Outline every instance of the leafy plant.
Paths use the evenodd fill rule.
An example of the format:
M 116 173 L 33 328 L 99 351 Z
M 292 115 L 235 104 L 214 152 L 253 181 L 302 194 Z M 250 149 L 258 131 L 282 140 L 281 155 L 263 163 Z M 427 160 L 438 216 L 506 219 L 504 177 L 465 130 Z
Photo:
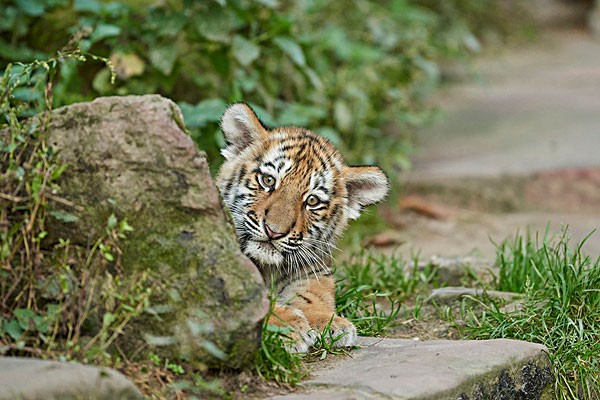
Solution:
M 526 294 L 520 309 L 510 310 L 498 307 L 495 303 L 481 304 L 485 306 L 484 313 L 466 312 L 464 317 L 467 322 L 467 331 L 472 338 L 492 338 L 503 337 L 537 342 L 547 346 L 556 377 L 555 390 L 558 399 L 588 399 L 597 398 L 600 388 L 599 358 L 600 344 L 600 290 L 600 257 L 594 259 L 582 251 L 584 244 L 591 234 L 573 248 L 570 244 L 566 228 L 558 238 L 550 239 L 546 233 L 542 241 L 534 241 L 528 236 L 516 235 L 515 239 L 505 241 L 500 247 L 497 262 L 507 282 L 517 282 L 517 288 Z M 523 273 L 524 268 L 530 270 L 528 274 Z
M 483 32 L 513 32 L 507 21 L 514 21 L 515 12 L 505 19 L 501 0 L 486 2 L 444 2 L 393 0 L 384 3 L 370 0 L 352 0 L 350 4 L 325 1 L 227 0 L 148 2 L 131 1 L 111 2 L 96 0 L 37 0 L 33 1 L 10 1 L 0 9 L 0 68 L 14 61 L 27 62 L 47 58 L 61 48 L 71 34 L 78 31 L 80 48 L 110 59 L 110 67 L 101 62 L 81 64 L 73 60 L 66 60 L 54 89 L 53 107 L 107 95 L 159 93 L 174 99 L 181 107 L 192 136 L 208 154 L 215 169 L 221 161 L 217 151 L 224 141 L 217 127 L 220 116 L 228 103 L 244 100 L 252 104 L 267 125 L 296 124 L 316 130 L 342 148 L 351 162 L 365 164 L 378 162 L 391 173 L 408 165 L 407 153 L 411 151 L 410 131 L 428 119 L 429 113 L 422 100 L 440 81 L 439 60 L 447 57 L 460 58 L 473 52 L 473 44 Z M 116 72 L 116 80 L 111 84 L 111 65 Z

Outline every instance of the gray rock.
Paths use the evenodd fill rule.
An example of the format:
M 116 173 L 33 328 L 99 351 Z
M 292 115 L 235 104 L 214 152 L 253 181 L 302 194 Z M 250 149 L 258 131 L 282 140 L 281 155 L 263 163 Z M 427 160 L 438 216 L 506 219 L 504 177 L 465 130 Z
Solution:
M 225 364 L 238 367 L 251 360 L 258 346 L 261 322 L 268 309 L 264 283 L 255 266 L 240 252 L 234 230 L 210 176 L 206 159 L 186 133 L 181 112 L 173 102 L 157 95 L 146 96 L 107 97 L 58 109 L 53 112 L 47 140 L 69 166 L 61 178 L 59 195 L 75 205 L 71 208 L 66 201 L 62 210 L 78 217 L 76 224 L 50 218 L 47 225 L 50 232 L 46 243 L 67 237 L 75 244 L 87 246 L 103 233 L 109 216 L 114 213 L 120 221 L 125 217 L 134 230 L 122 244 L 122 262 L 126 275 L 148 269 L 152 270 L 165 289 L 162 295 L 151 299 L 152 305 L 144 316 L 133 321 L 119 343 L 123 349 L 138 349 L 148 344 L 153 351 L 166 358 L 182 357 L 211 363 L 222 352 L 226 354 Z
M 437 275 L 438 283 L 446 285 L 457 286 L 462 284 L 480 281 L 481 282 L 488 283 L 492 281 L 494 275 L 493 271 L 494 267 L 489 261 L 473 257 L 448 257 L 434 256 L 430 259 L 430 263 L 437 268 Z
M 43 400 L 74 399 L 107 400 L 126 400 L 143 399 L 142 395 L 133 383 L 132 383 L 119 372 L 108 368 L 100 368 L 74 363 L 65 363 L 53 361 L 12 357 L 0 357 L 0 400 Z
M 476 297 L 486 296 L 489 298 L 496 300 L 501 300 L 507 302 L 513 302 L 511 301 L 522 299 L 523 295 L 518 293 L 489 290 L 485 290 L 477 288 L 455 287 L 444 287 L 432 290 L 431 294 L 427 297 L 426 302 L 434 302 L 439 305 L 443 304 L 447 305 L 462 300 L 465 296 Z
M 543 345 L 504 339 L 481 341 L 430 341 L 422 342 L 409 340 L 362 338 L 362 348 L 352 352 L 350 358 L 336 358 L 331 365 L 314 371 L 312 379 L 303 383 L 306 392 L 277 397 L 273 399 L 286 400 L 325 399 L 329 393 L 337 393 L 335 399 L 426 399 L 430 400 L 453 399 L 497 399 L 515 400 L 519 399 L 548 400 L 552 398 L 552 380 L 551 365 Z

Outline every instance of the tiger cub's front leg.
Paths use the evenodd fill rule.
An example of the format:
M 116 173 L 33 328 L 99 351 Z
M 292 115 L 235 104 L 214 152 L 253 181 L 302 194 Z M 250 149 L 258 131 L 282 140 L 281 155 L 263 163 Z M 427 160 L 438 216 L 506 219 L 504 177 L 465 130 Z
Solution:
M 335 315 L 335 283 L 333 278 L 328 276 L 314 277 L 289 285 L 280 296 L 279 302 L 274 309 L 274 315 L 270 317 L 269 323 L 280 325 L 288 325 L 293 329 L 292 338 L 294 342 L 290 350 L 297 352 L 306 352 L 317 340 L 319 335 L 326 335 L 322 338 L 327 341 L 333 340 L 333 347 L 345 347 L 354 345 L 357 338 L 356 328 L 350 321 L 343 317 Z

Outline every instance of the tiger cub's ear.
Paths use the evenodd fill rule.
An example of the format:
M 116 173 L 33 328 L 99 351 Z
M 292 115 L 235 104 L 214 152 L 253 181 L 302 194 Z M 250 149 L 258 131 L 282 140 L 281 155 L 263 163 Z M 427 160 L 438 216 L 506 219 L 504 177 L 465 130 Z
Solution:
M 249 106 L 243 103 L 237 103 L 228 107 L 221 119 L 221 127 L 228 145 L 221 151 L 222 155 L 228 160 L 237 156 L 247 147 L 253 142 L 259 139 L 261 135 L 265 135 L 267 132 L 255 113 Z
M 387 195 L 389 188 L 388 179 L 381 169 L 377 167 L 347 167 L 344 179 L 348 194 L 348 215 L 349 219 L 354 219 L 358 218 L 363 207 L 379 202 Z

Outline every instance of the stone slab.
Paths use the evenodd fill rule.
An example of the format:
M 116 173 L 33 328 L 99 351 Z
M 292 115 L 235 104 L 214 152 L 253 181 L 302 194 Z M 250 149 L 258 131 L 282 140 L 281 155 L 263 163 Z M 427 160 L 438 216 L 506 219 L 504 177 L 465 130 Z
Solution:
M 492 299 L 506 301 L 504 302 L 509 302 L 523 298 L 524 296 L 518 293 L 490 290 L 485 290 L 478 288 L 472 288 L 451 286 L 447 287 L 439 288 L 432 290 L 431 294 L 426 298 L 425 302 L 434 302 L 439 305 L 448 305 L 462 300 L 465 296 L 474 297 L 476 298 L 486 296 Z
M 66 363 L 54 361 L 14 357 L 0 357 L 0 400 L 13 400 L 17 399 L 28 400 L 80 399 L 101 400 L 132 400 L 143 399 L 142 395 L 135 385 L 119 372 L 109 368 L 102 368 L 89 366 L 76 363 Z
M 544 345 L 504 339 L 480 341 L 419 341 L 396 339 L 361 338 L 361 349 L 350 352 L 351 357 L 337 357 L 326 366 L 314 371 L 311 379 L 301 384 L 307 391 L 272 398 L 277 400 L 334 399 L 396 399 L 401 400 L 432 399 L 473 399 L 494 398 L 501 393 L 503 399 L 551 399 L 551 367 Z

